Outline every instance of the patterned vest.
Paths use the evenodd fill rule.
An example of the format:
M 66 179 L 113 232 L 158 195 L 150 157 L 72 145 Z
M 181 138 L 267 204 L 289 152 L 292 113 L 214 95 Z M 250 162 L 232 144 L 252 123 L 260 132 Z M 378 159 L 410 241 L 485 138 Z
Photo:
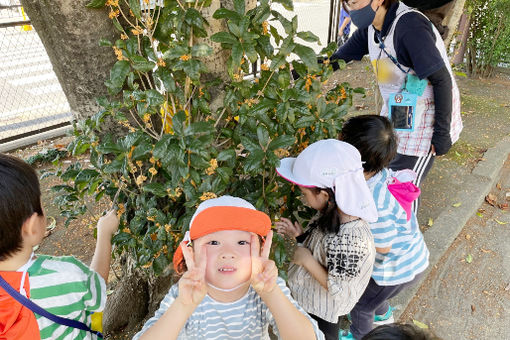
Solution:
M 418 99 L 416 108 L 415 127 L 414 131 L 396 131 L 399 141 L 397 152 L 404 155 L 415 156 L 426 156 L 430 149 L 433 130 L 435 108 L 433 90 L 429 82 L 424 92 Z M 380 115 L 388 117 L 388 99 L 390 94 L 401 92 L 406 76 L 387 56 L 374 40 L 375 30 L 371 24 L 368 30 L 368 42 L 369 56 L 375 71 L 380 91 L 384 102 Z M 460 95 L 450 64 L 442 38 L 436 28 L 431 23 L 436 39 L 436 47 L 440 53 L 449 72 L 452 80 L 452 112 L 450 134 L 452 144 L 457 141 L 463 126 L 460 111 Z M 422 13 L 403 4 L 399 3 L 395 18 L 387 34 L 384 39 L 385 49 L 389 54 L 396 58 L 397 54 L 394 47 L 394 33 L 397 22 L 404 14 L 412 12 Z M 401 65 L 402 69 L 412 74 L 416 74 L 412 69 Z

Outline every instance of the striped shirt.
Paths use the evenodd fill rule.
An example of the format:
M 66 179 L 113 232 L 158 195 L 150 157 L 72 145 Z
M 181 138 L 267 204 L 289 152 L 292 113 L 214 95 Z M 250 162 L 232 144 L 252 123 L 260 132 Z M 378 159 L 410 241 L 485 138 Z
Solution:
M 289 268 L 289 278 L 288 283 L 294 298 L 307 312 L 315 315 L 329 322 L 336 323 L 339 316 L 348 314 L 357 302 L 367 286 L 371 276 L 375 255 L 375 247 L 368 223 L 363 220 L 359 219 L 341 225 L 338 233 L 323 233 L 319 228 L 314 227 L 304 241 L 303 246 L 309 249 L 314 257 L 328 271 L 327 290 L 303 267 L 292 263 Z
M 245 340 L 269 340 L 268 326 L 271 325 L 277 334 L 277 327 L 271 312 L 251 286 L 244 297 L 234 302 L 224 303 L 216 301 L 207 295 L 189 318 L 178 336 L 178 340 L 195 340 L 199 339 L 216 340 L 234 339 Z M 134 336 L 133 340 L 137 340 L 146 331 L 159 320 L 172 304 L 178 295 L 178 284 L 174 284 L 164 298 L 154 316 L 145 323 L 141 331 Z M 301 307 L 292 299 L 283 279 L 277 278 L 277 284 L 290 301 L 309 319 L 313 326 L 317 340 L 323 340 L 324 338 L 315 321 L 309 317 Z
M 429 253 L 418 225 L 417 219 L 413 212 L 409 222 L 404 210 L 387 188 L 388 181 L 392 179 L 392 170 L 384 169 L 368 180 L 367 183 L 372 193 L 378 211 L 379 219 L 370 225 L 376 248 L 384 248 L 391 247 L 390 253 L 384 254 L 377 253 L 372 276 L 376 283 L 381 286 L 392 286 L 412 281 L 416 275 L 422 272 L 428 267 Z
M 106 299 L 106 288 L 104 280 L 100 275 L 72 256 L 57 257 L 38 255 L 37 259 L 28 269 L 30 288 L 30 299 L 35 303 L 50 312 L 59 316 L 80 321 L 91 326 L 91 314 L 104 310 Z M 96 335 L 85 331 L 55 323 L 44 317 L 35 314 L 40 330 L 41 339 L 69 340 L 73 339 L 97 339 Z

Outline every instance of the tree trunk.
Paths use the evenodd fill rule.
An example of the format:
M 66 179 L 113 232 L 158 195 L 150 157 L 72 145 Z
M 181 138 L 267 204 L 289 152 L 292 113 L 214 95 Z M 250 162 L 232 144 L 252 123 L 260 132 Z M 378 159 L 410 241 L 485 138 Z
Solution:
M 454 33 L 455 33 L 462 15 L 464 12 L 464 8 L 466 0 L 455 0 L 453 5 L 448 14 L 445 18 L 443 23 L 448 27 L 448 35 L 445 41 L 445 46 L 448 48 L 452 40 Z
M 457 65 L 463 63 L 464 59 L 464 56 L 466 52 L 466 46 L 469 33 L 470 22 L 469 17 L 467 13 L 463 13 L 459 25 L 459 31 L 460 33 L 459 44 L 456 48 L 452 60 L 452 64 Z
M 23 6 L 45 47 L 51 62 L 68 101 L 75 119 L 82 119 L 96 113 L 99 108 L 95 101 L 96 97 L 105 95 L 106 91 L 104 81 L 109 78 L 109 72 L 116 59 L 114 53 L 107 48 L 99 46 L 98 42 L 102 38 L 114 40 L 116 36 L 116 32 L 111 20 L 108 20 L 106 12 L 102 10 L 91 9 L 84 7 L 90 0 L 81 0 L 77 1 L 65 0 L 52 1 L 46 0 L 20 0 Z

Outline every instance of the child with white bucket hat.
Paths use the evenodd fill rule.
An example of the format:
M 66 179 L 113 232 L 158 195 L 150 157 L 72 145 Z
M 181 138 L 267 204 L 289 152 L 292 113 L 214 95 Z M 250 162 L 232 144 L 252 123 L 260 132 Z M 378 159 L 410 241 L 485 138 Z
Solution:
M 318 323 L 320 329 L 324 332 L 326 339 L 338 339 L 339 329 L 339 317 L 349 313 L 365 290 L 370 278 L 375 258 L 375 247 L 368 223 L 376 221 L 378 216 L 375 204 L 364 177 L 360 153 L 351 144 L 329 138 L 310 145 L 295 158 L 284 158 L 276 170 L 281 177 L 297 185 L 303 194 L 307 205 L 319 211 L 318 218 L 311 222 L 305 232 L 297 222 L 284 218 L 276 223 L 277 231 L 297 238 L 298 245 L 292 263 L 289 268 L 288 284 L 294 298 Z
M 201 202 L 191 220 L 189 230 L 174 255 L 173 263 L 175 271 L 182 276 L 177 284 L 173 285 L 153 317 L 146 322 L 142 329 L 133 339 L 205 339 L 209 340 L 218 339 L 269 340 L 268 328 L 270 324 L 280 339 L 322 340 L 324 337 L 317 325 L 297 303 L 292 297 L 283 279 L 278 277 L 278 271 L 273 261 L 268 259 L 272 240 L 271 222 L 268 215 L 255 209 L 253 205 L 241 198 L 229 196 L 223 196 Z M 259 238 L 266 238 L 261 248 Z

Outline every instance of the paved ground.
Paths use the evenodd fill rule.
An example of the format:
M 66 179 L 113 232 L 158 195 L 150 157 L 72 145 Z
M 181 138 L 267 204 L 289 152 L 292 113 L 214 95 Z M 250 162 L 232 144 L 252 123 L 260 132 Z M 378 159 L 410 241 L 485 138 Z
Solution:
M 510 245 L 507 241 L 510 237 L 510 216 L 508 209 L 510 190 L 510 159 L 508 157 L 491 191 L 491 199 L 479 205 L 475 214 L 471 216 L 460 233 L 432 270 L 401 317 L 403 321 L 417 320 L 426 324 L 438 335 L 446 339 L 510 339 L 510 259 Z

